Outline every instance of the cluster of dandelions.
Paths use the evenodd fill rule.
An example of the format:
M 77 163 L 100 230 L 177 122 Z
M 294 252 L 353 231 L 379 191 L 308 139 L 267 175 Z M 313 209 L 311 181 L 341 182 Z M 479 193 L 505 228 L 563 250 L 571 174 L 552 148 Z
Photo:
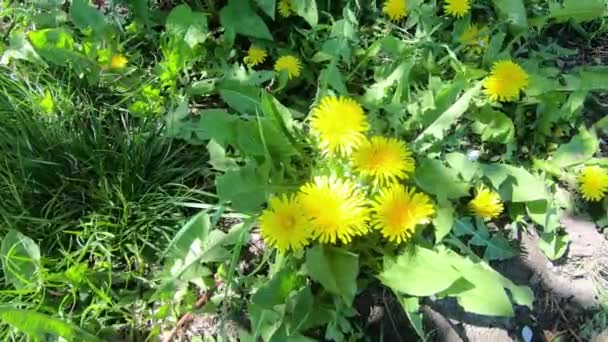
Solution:
M 582 198 L 588 201 L 596 202 L 601 200 L 605 196 L 608 191 L 608 172 L 600 166 L 595 165 L 593 166 L 588 166 L 582 169 L 578 177 L 579 188 Z
M 383 7 L 383 11 L 391 21 L 399 21 L 406 17 L 409 9 L 409 0 L 385 0 Z M 471 9 L 471 0 L 445 0 L 443 9 L 445 14 L 451 16 L 458 18 L 464 17 Z
M 310 115 L 310 131 L 325 156 L 342 162 L 357 175 L 356 179 L 336 176 L 318 176 L 302 186 L 296 195 L 274 197 L 270 200 L 268 207 L 260 216 L 261 233 L 266 243 L 282 252 L 299 250 L 314 240 L 327 244 L 350 243 L 354 237 L 366 235 L 372 230 L 378 230 L 384 238 L 396 244 L 407 242 L 415 234 L 417 226 L 429 223 L 435 212 L 435 207 L 430 197 L 413 187 L 402 184 L 415 170 L 415 161 L 407 145 L 399 139 L 380 136 L 368 137 L 369 125 L 363 109 L 355 100 L 346 97 L 326 96 L 321 99 Z M 472 212 L 487 219 L 494 218 L 502 212 L 503 206 L 498 195 L 484 188 L 479 188 L 476 197 L 468 204 Z
M 300 77 L 302 68 L 302 65 L 300 59 L 293 55 L 288 54 L 279 57 L 275 62 L 274 69 L 277 73 L 285 72 L 290 80 Z M 251 68 L 252 68 L 265 62 L 268 56 L 268 52 L 261 47 L 255 45 L 251 45 L 247 52 L 247 55 L 243 59 L 244 63 Z
M 398 139 L 379 136 L 368 137 L 369 125 L 363 109 L 355 100 L 346 97 L 326 96 L 321 99 L 310 115 L 310 132 L 327 158 L 333 158 L 347 164 L 358 176 L 357 180 L 336 175 L 315 177 L 301 187 L 297 194 L 290 196 L 274 197 L 260 217 L 261 234 L 267 243 L 283 252 L 290 250 L 298 250 L 314 240 L 327 244 L 350 243 L 354 237 L 366 235 L 373 229 L 378 230 L 387 240 L 397 243 L 408 241 L 415 231 L 417 225 L 429 222 L 435 210 L 431 197 L 399 182 L 408 179 L 415 168 L 415 162 L 410 151 L 404 142 Z

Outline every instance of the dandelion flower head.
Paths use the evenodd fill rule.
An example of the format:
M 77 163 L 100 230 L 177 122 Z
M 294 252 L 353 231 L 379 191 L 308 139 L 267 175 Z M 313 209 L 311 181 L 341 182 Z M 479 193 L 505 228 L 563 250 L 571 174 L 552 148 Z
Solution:
M 477 188 L 477 193 L 474 199 L 469 202 L 469 208 L 472 213 L 485 219 L 491 219 L 499 216 L 502 212 L 504 208 L 499 195 L 495 193 L 484 187 Z
M 278 4 L 278 11 L 281 16 L 285 18 L 287 18 L 291 16 L 295 13 L 295 9 L 294 7 L 293 0 L 280 0 Z
M 402 19 L 406 16 L 407 12 L 407 0 L 386 0 L 384 3 L 383 12 L 388 16 L 391 21 L 398 21 Z
M 429 196 L 423 193 L 418 193 L 415 188 L 409 188 L 394 183 L 391 187 L 381 190 L 379 195 L 375 198 L 372 205 L 371 222 L 372 227 L 379 230 L 384 237 L 390 241 L 398 244 L 409 240 L 414 233 L 417 225 L 427 223 L 435 211 L 434 207 Z
M 598 166 L 588 166 L 583 169 L 578 177 L 580 191 L 583 198 L 588 201 L 598 201 L 602 199 L 608 190 L 608 172 L 604 169 Z
M 470 10 L 471 5 L 470 4 L 470 0 L 445 0 L 444 10 L 446 14 L 451 16 L 460 18 L 467 14 Z
M 284 70 L 288 73 L 288 79 L 298 78 L 301 74 L 301 70 L 302 68 L 300 60 L 296 57 L 292 55 L 284 55 L 279 58 L 275 63 L 274 68 L 276 72 L 280 72 Z
M 395 138 L 388 138 L 379 136 L 375 136 L 370 139 L 365 141 L 353 152 L 352 159 L 353 165 L 355 169 L 364 175 L 371 176 L 381 184 L 393 182 L 399 179 L 408 179 L 408 173 L 412 173 L 415 169 L 415 162 L 411 155 L 412 154 L 403 141 Z
M 509 60 L 504 60 L 495 63 L 489 75 L 484 82 L 485 92 L 493 101 L 509 101 L 518 99 L 520 92 L 526 88 L 529 80 L 529 76 L 523 68 L 517 64 Z
M 244 57 L 244 61 L 249 67 L 253 67 L 264 62 L 267 56 L 267 52 L 262 48 L 258 47 L 252 44 L 248 50 L 247 55 L 248 56 Z
M 263 211 L 259 219 L 261 234 L 264 240 L 269 246 L 277 248 L 280 252 L 295 251 L 300 250 L 308 244 L 311 237 L 310 220 L 306 217 L 300 204 L 295 196 L 291 196 L 283 195 L 283 196 L 271 198 L 267 209 Z
M 116 54 L 111 57 L 110 62 L 110 69 L 115 70 L 120 70 L 125 68 L 128 62 L 127 58 L 124 55 L 120 54 Z
M 363 109 L 359 103 L 352 99 L 347 97 L 325 96 L 320 101 L 318 105 L 311 111 L 311 133 L 319 138 L 320 143 L 320 147 L 326 151 L 333 154 L 349 154 L 358 146 L 365 141 L 365 134 L 369 129 L 369 125 Z
M 316 178 L 301 187 L 299 197 L 305 212 L 312 223 L 313 236 L 323 243 L 335 244 L 340 241 L 346 244 L 350 242 L 354 236 L 363 235 L 367 233 L 368 208 L 365 206 L 366 198 L 353 181 L 333 177 L 321 176 Z

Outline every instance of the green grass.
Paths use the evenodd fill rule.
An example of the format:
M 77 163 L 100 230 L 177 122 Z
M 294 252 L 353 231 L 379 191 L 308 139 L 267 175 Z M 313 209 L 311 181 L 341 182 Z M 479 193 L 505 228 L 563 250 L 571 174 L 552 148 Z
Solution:
M 119 326 L 134 324 L 132 328 L 140 328 L 135 319 L 135 308 L 145 306 L 144 296 L 149 286 L 147 278 L 157 269 L 161 250 L 192 211 L 178 204 L 186 202 L 201 203 L 210 201 L 205 191 L 211 183 L 206 169 L 207 152 L 161 137 L 162 121 L 154 119 L 140 120 L 129 117 L 124 110 L 107 104 L 105 98 L 91 99 L 92 95 L 55 88 L 50 75 L 44 75 L 35 80 L 27 80 L 26 76 L 2 72 L 0 78 L 0 120 L 4 123 L 0 128 L 0 236 L 13 228 L 38 242 L 44 256 L 41 277 L 42 286 L 30 291 L 1 290 L 0 297 L 1 302 L 22 302 L 24 307 L 33 308 L 52 315 L 68 318 L 93 331 L 120 322 Z M 44 116 L 35 110 L 42 88 L 64 96 L 55 98 L 55 103 L 66 107 L 55 117 Z M 1 284 L 3 290 L 11 287 Z

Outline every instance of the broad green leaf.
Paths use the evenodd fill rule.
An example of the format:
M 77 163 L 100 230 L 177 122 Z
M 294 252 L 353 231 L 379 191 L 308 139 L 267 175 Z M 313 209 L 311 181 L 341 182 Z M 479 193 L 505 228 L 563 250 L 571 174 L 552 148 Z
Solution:
M 256 0 L 257 5 L 271 18 L 274 20 L 275 19 L 276 7 L 276 0 Z
M 486 69 L 491 69 L 494 63 L 502 59 L 503 59 L 503 44 L 506 37 L 506 32 L 499 31 L 491 37 L 488 47 L 485 52 L 483 58 L 483 67 L 488 68 Z
M 359 272 L 359 260 L 357 255 L 339 248 L 321 245 L 316 245 L 306 252 L 306 273 L 313 279 L 318 282 L 329 292 L 341 297 L 347 305 L 352 305 L 357 289 L 356 279 Z
M 515 202 L 529 202 L 539 200 L 547 199 L 547 190 L 543 180 L 536 176 L 531 174 L 525 168 L 504 164 L 481 164 L 481 168 L 484 176 L 488 178 L 492 184 L 494 188 L 498 189 L 503 200 L 509 200 Z
M 70 66 L 80 73 L 97 71 L 100 68 L 94 63 L 83 55 L 74 51 L 74 39 L 68 32 L 62 29 L 42 29 L 44 30 L 32 31 L 28 33 L 29 40 L 36 51 L 44 60 L 52 64 L 60 66 Z
M 165 26 L 166 26 L 166 33 L 173 39 L 180 40 L 184 40 L 189 47 L 193 48 L 200 43 L 204 42 L 207 36 L 207 17 L 202 13 L 192 11 L 188 5 L 178 5 L 172 9 L 167 18 Z
M 341 73 L 337 67 L 335 61 L 331 61 L 326 68 L 321 71 L 320 79 L 320 83 L 326 87 L 330 86 L 340 94 L 343 95 L 349 94 L 345 84 Z
M 250 341 L 258 341 L 260 336 L 262 341 L 270 341 L 271 337 L 275 334 L 282 324 L 282 318 L 280 314 L 274 310 L 265 309 L 256 304 L 257 303 L 250 302 L 247 307 L 247 311 L 251 324 L 252 337 Z
M 235 144 L 236 138 L 236 123 L 239 119 L 237 117 L 219 109 L 203 110 L 199 114 L 201 118 L 199 124 L 200 138 L 205 139 L 213 139 L 225 149 L 229 144 Z
M 435 227 L 435 242 L 438 243 L 447 235 L 448 235 L 452 228 L 454 220 L 454 209 L 450 202 L 446 200 L 447 201 L 440 201 L 436 209 L 436 215 L 433 220 L 433 224 Z
M 481 135 L 482 142 L 483 141 L 495 142 L 505 144 L 512 142 L 514 137 L 515 129 L 514 125 L 511 119 L 503 113 L 492 109 L 491 107 L 487 106 L 482 109 L 478 114 L 474 116 L 477 121 L 472 126 L 474 133 Z
M 552 157 L 551 164 L 560 168 L 565 168 L 584 163 L 593 157 L 599 147 L 599 143 L 597 137 L 586 129 L 582 128 L 577 135 L 576 135 L 566 144 L 560 146 L 555 152 Z
M 255 114 L 260 107 L 260 88 L 250 85 L 242 84 L 236 81 L 226 80 L 216 86 L 221 98 L 232 108 L 244 114 Z
M 397 296 L 398 300 L 405 312 L 411 325 L 421 340 L 424 342 L 426 341 L 426 336 L 424 331 L 424 327 L 422 314 L 420 311 L 420 299 L 415 297 L 411 297 Z
M 238 169 L 238 165 L 234 159 L 227 157 L 225 149 L 212 138 L 207 145 L 207 149 L 209 153 L 209 162 L 215 170 L 224 171 L 233 170 Z
M 440 140 L 444 138 L 447 131 L 452 125 L 456 123 L 469 107 L 473 98 L 478 95 L 481 89 L 481 81 L 475 85 L 475 86 L 468 90 L 451 106 L 446 110 L 428 127 L 416 138 L 415 143 L 419 144 L 424 140 L 431 137 Z M 431 146 L 427 145 L 427 148 L 420 148 L 424 150 Z
M 563 75 L 564 80 L 566 81 L 566 85 L 559 88 L 559 90 L 570 91 L 576 91 L 578 92 L 585 91 L 608 90 L 608 67 L 604 66 L 586 66 L 576 69 L 576 72 L 572 72 L 568 74 Z
M 378 277 L 382 283 L 398 293 L 416 296 L 430 296 L 445 290 L 461 277 L 459 273 L 451 264 L 449 256 L 443 252 L 439 252 L 414 245 L 410 250 L 406 250 L 404 254 L 398 256 L 395 260 L 385 259 L 385 265 Z
M 313 318 L 311 317 L 314 313 L 314 298 L 310 286 L 306 286 L 301 289 L 298 292 L 293 298 L 293 304 L 290 308 L 291 315 L 289 319 L 289 326 L 291 331 L 304 331 L 308 322 Z
M 491 235 L 483 222 L 478 222 L 477 228 L 472 222 L 470 217 L 465 217 L 455 220 L 453 229 L 456 236 L 472 236 L 468 243 L 475 246 L 485 247 L 484 255 L 484 259 L 489 261 L 496 260 L 505 260 L 513 257 L 517 255 L 516 251 L 509 245 L 507 240 L 498 233 Z
M 475 285 L 472 289 L 461 292 L 456 297 L 459 304 L 463 307 L 465 311 L 483 315 L 512 317 L 514 314 L 512 306 L 503 286 L 498 280 L 499 275 L 495 271 L 486 269 L 482 264 L 471 264 L 470 266 L 462 270 L 462 274 L 467 280 Z
M 226 28 L 243 35 L 255 38 L 273 40 L 273 38 L 264 21 L 251 7 L 248 0 L 229 0 L 227 5 L 220 12 L 220 23 Z
M 50 335 L 63 338 L 68 341 L 78 342 L 80 341 L 101 342 L 102 340 L 80 328 L 75 325 L 66 322 L 54 317 L 34 311 L 19 309 L 3 305 L 0 308 L 0 321 L 6 323 L 27 334 L 30 338 L 38 340 L 46 339 L 48 334 Z
M 72 0 L 70 8 L 70 16 L 72 21 L 78 29 L 84 30 L 90 27 L 96 34 L 103 34 L 109 28 L 102 13 L 90 5 L 88 0 Z
M 44 64 L 44 62 L 40 56 L 39 56 L 30 42 L 26 38 L 25 34 L 19 32 L 11 34 L 9 41 L 9 48 L 2 53 L 2 57 L 0 59 L 0 65 L 7 65 L 11 59 L 25 60 L 34 63 Z
M 316 0 L 292 0 L 294 5 L 295 11 L 298 15 L 305 19 L 312 28 L 316 27 L 318 23 L 318 12 L 317 7 Z
M 10 229 L 4 237 L 0 246 L 0 259 L 4 276 L 7 282 L 11 284 L 17 289 L 36 288 L 39 284 L 39 278 L 40 260 L 41 256 L 39 247 L 32 239 L 15 230 Z
M 525 32 L 528 28 L 528 23 L 526 9 L 523 0 L 492 0 L 493 3 L 498 13 L 500 18 L 509 22 L 511 29 L 517 33 Z
M 467 196 L 471 185 L 459 178 L 457 171 L 444 165 L 441 161 L 433 159 L 422 158 L 420 164 L 416 169 L 414 177 L 416 184 L 426 192 L 434 194 L 439 198 L 454 199 Z
M 423 112 L 420 118 L 415 118 L 425 128 L 429 126 L 438 119 L 439 116 L 443 113 L 457 100 L 458 96 L 465 86 L 465 82 L 461 80 L 454 81 L 456 82 L 449 83 L 437 92 L 436 94 L 432 94 L 432 108 Z M 440 84 L 444 85 L 443 80 Z
M 519 305 L 525 305 L 531 309 L 534 298 L 532 290 L 526 286 L 518 286 L 494 270 L 485 262 L 473 262 L 469 259 L 459 255 L 451 251 L 445 251 L 450 256 L 447 259 L 451 264 L 463 277 L 448 289 L 438 295 L 456 297 L 457 300 L 465 310 L 473 313 L 496 316 L 513 316 L 513 311 L 508 297 L 505 292 L 505 288 L 509 290 L 512 300 Z
M 549 12 L 548 19 L 554 19 L 559 23 L 566 22 L 570 20 L 580 23 L 600 18 L 606 15 L 606 2 L 603 0 L 564 0 L 562 5 L 555 1 L 549 1 Z
M 458 152 L 453 152 L 445 155 L 445 159 L 450 167 L 458 171 L 461 177 L 467 182 L 472 180 L 480 172 L 480 168 L 478 163 L 470 160 L 465 154 Z
M 253 164 L 248 164 L 238 170 L 231 170 L 216 178 L 217 193 L 222 202 L 231 202 L 233 208 L 237 211 L 247 213 L 255 213 L 260 211 L 263 203 L 265 203 L 268 196 L 269 188 L 268 176 Z
M 165 263 L 169 272 L 174 279 L 178 279 L 189 280 L 193 277 L 197 277 L 200 272 L 201 263 L 223 261 L 229 258 L 229 253 L 226 249 L 222 247 L 222 243 L 226 237 L 226 234 L 220 230 L 211 230 L 210 219 L 207 213 L 201 212 L 189 220 L 178 232 L 168 246 L 164 254 L 167 255 Z
M 404 61 L 397 66 L 392 72 L 384 77 L 379 77 L 379 81 L 378 81 L 368 88 L 366 90 L 362 98 L 363 102 L 372 105 L 379 105 L 388 94 L 388 90 L 393 86 L 395 82 L 405 79 L 409 76 L 410 72 L 414 65 L 411 60 L 409 61 Z
M 566 234 L 559 234 L 555 232 L 542 233 L 541 237 L 538 241 L 538 246 L 550 260 L 556 260 L 562 257 L 565 253 L 567 249 L 568 245 L 570 241 L 570 237 Z
M 265 309 L 272 309 L 275 305 L 284 304 L 290 295 L 296 288 L 299 282 L 296 272 L 293 270 L 288 268 L 284 268 L 274 274 L 271 279 L 257 290 L 252 297 L 252 302 Z

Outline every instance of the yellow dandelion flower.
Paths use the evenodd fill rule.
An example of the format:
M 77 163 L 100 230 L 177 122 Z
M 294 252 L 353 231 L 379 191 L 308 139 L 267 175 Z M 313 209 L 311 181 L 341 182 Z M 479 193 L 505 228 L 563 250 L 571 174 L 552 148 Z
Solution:
M 126 67 L 126 66 L 128 62 L 127 58 L 123 55 L 121 54 L 116 54 L 111 57 L 110 62 L 110 69 L 115 70 L 120 70 Z
M 388 16 L 391 21 L 398 21 L 402 19 L 406 16 L 407 12 L 407 0 L 386 0 L 384 3 L 383 12 Z
M 602 199 L 608 190 L 608 172 L 604 169 L 598 166 L 588 166 L 582 170 L 578 178 L 580 191 L 583 198 L 588 201 L 598 201 Z
M 315 177 L 313 181 L 301 186 L 299 198 L 305 212 L 312 222 L 313 236 L 323 243 L 337 244 L 338 240 L 344 243 L 349 243 L 354 236 L 367 234 L 368 230 L 366 223 L 369 211 L 365 204 L 366 200 L 362 192 L 358 190 L 354 182 L 334 177 Z
M 369 140 L 365 140 L 358 149 L 353 152 L 352 159 L 353 165 L 356 170 L 362 174 L 373 177 L 380 184 L 384 184 L 393 182 L 399 179 L 408 179 L 408 173 L 415 171 L 415 160 L 411 157 L 412 153 L 400 139 L 375 136 Z
M 502 212 L 504 208 L 499 195 L 496 193 L 491 191 L 484 187 L 477 188 L 477 194 L 474 199 L 469 202 L 469 208 L 472 213 L 485 219 L 491 219 L 499 216 Z
M 402 186 L 402 185 L 395 184 L 389 188 L 381 190 L 379 195 L 375 198 L 372 204 L 371 223 L 373 228 L 380 230 L 381 234 L 390 241 L 398 244 L 409 240 L 414 233 L 417 225 L 429 222 L 430 217 L 436 212 L 429 196 L 423 193 L 417 193 L 415 189 Z
M 517 64 L 509 60 L 504 60 L 495 63 L 490 74 L 484 81 L 485 93 L 494 101 L 511 101 L 519 98 L 520 91 L 524 90 L 528 86 L 529 76 L 523 68 Z
M 269 246 L 277 248 L 280 252 L 284 253 L 290 250 L 295 251 L 299 250 L 308 244 L 312 233 L 309 219 L 305 215 L 303 210 L 299 202 L 295 196 L 284 196 L 276 197 L 270 199 L 268 208 L 260 215 L 259 221 L 261 234 L 264 240 Z
M 262 48 L 260 48 L 252 44 L 248 50 L 247 55 L 243 60 L 249 67 L 253 67 L 264 62 L 267 56 L 267 52 Z
M 341 154 L 350 154 L 352 150 L 365 141 L 365 134 L 369 129 L 369 125 L 362 107 L 354 100 L 346 97 L 326 96 L 320 100 L 318 105 L 312 111 L 310 125 L 312 134 L 318 137 L 320 143 L 320 147 L 327 152 Z
M 470 11 L 470 0 L 445 0 L 444 10 L 446 14 L 451 16 L 461 18 Z
M 291 55 L 286 55 L 280 57 L 276 62 L 274 68 L 276 72 L 280 72 L 284 70 L 288 73 L 288 79 L 298 78 L 301 74 L 301 70 L 302 68 L 300 60 L 296 57 Z
M 293 0 L 280 0 L 278 4 L 278 11 L 281 16 L 285 18 L 289 17 L 295 13 L 295 9 L 294 7 Z
M 459 42 L 464 45 L 466 50 L 475 53 L 480 54 L 488 47 L 489 41 L 489 35 L 486 27 L 481 27 L 481 28 L 476 25 L 471 25 L 461 34 L 459 38 Z

